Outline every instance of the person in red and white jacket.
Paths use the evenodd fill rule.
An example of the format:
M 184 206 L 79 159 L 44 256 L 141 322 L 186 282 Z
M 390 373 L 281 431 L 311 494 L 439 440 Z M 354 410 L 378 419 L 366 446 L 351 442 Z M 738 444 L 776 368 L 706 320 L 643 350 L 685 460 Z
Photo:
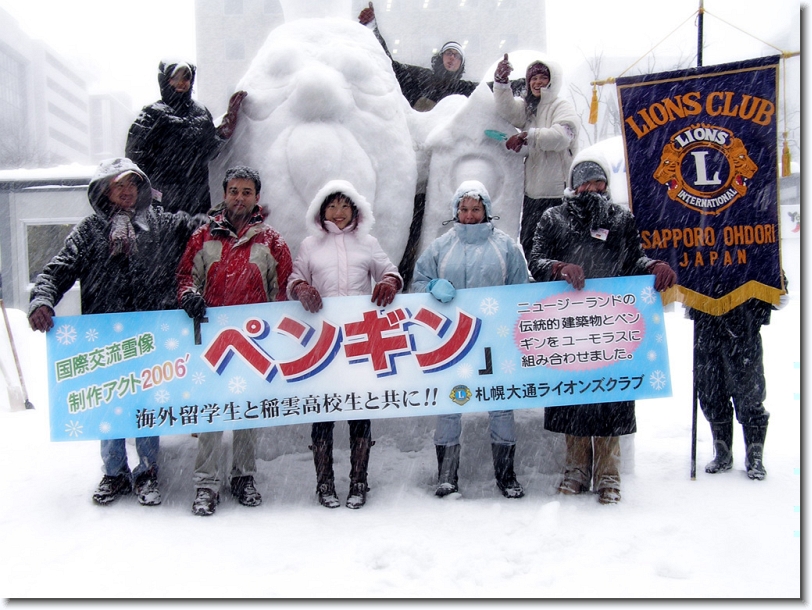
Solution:
M 182 308 L 194 319 L 203 319 L 207 307 L 238 305 L 287 300 L 287 286 L 292 267 L 291 256 L 287 244 L 277 231 L 263 222 L 263 214 L 259 204 L 261 184 L 259 173 L 249 167 L 240 166 L 227 170 L 223 183 L 224 202 L 210 211 L 210 222 L 195 232 L 189 240 L 178 269 L 178 299 Z M 196 495 L 192 510 L 197 515 L 212 515 L 219 500 L 219 489 L 222 479 L 217 468 L 222 450 L 222 431 L 200 434 L 194 476 Z M 231 492 L 243 506 L 258 506 L 261 502 L 261 496 L 254 485 L 256 437 L 256 429 L 233 430 L 233 467 L 231 473 Z

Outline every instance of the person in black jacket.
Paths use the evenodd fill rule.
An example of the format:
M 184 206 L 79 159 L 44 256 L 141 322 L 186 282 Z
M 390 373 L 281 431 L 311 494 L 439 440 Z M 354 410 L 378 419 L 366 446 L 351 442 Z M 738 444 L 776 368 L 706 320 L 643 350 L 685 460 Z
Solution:
M 115 158 L 101 163 L 89 185 L 88 197 L 94 212 L 74 227 L 60 250 L 37 277 L 31 293 L 28 318 L 32 330 L 47 332 L 53 328 L 54 309 L 66 292 L 79 280 L 82 314 L 95 314 L 176 309 L 176 269 L 189 237 L 207 218 L 202 215 L 194 217 L 182 212 L 172 214 L 152 205 L 152 189 L 146 174 L 128 158 Z M 130 473 L 124 439 L 101 440 L 101 449 L 104 475 L 92 499 L 103 506 L 132 491 L 133 482 L 141 505 L 160 505 L 161 498 L 157 483 L 158 436 L 135 439 L 139 462 L 134 471 Z
M 577 290 L 583 289 L 587 278 L 622 277 L 651 273 L 655 275 L 654 288 L 660 292 L 674 285 L 677 276 L 668 264 L 645 256 L 633 216 L 628 210 L 612 203 L 607 190 L 610 172 L 606 159 L 587 150 L 574 158 L 562 204 L 545 211 L 537 225 L 529 265 L 531 273 L 536 281 L 565 280 Z M 544 429 L 565 434 L 566 446 L 566 462 L 564 475 L 558 489 L 560 494 L 577 494 L 588 491 L 591 484 L 601 503 L 610 504 L 620 501 L 620 449 L 619 436 L 636 432 L 635 401 L 622 401 L 549 408 L 545 409 Z
M 247 93 L 240 90 L 231 96 L 227 112 L 220 126 L 215 128 L 210 112 L 191 97 L 197 68 L 189 62 L 160 61 L 158 73 L 161 100 L 143 108 L 130 128 L 126 145 L 126 155 L 148 175 L 153 187 L 161 193 L 158 200 L 167 212 L 184 211 L 191 214 L 206 213 L 212 206 L 209 185 L 208 162 L 219 154 L 223 145 L 233 134 L 236 127 L 239 109 Z
M 715 316 L 690 308 L 685 311 L 694 323 L 695 382 L 702 411 L 711 428 L 715 457 L 704 467 L 707 473 L 714 474 L 730 470 L 733 464 L 732 444 L 734 407 L 737 421 L 742 425 L 745 446 L 745 469 L 749 479 L 762 480 L 767 476 L 763 461 L 763 450 L 770 414 L 763 405 L 766 393 L 762 343 L 760 334 L 761 326 L 770 322 L 773 305 L 757 299 L 750 299 L 722 315 Z
M 387 55 L 392 61 L 392 66 L 404 96 L 416 111 L 429 111 L 442 99 L 450 95 L 459 94 L 469 97 L 478 85 L 478 82 L 462 80 L 465 66 L 465 59 L 462 47 L 459 43 L 452 41 L 446 42 L 431 60 L 432 69 L 400 63 L 394 60 L 377 26 L 373 5 L 370 1 L 368 8 L 363 9 L 359 15 L 359 22 L 363 25 L 372 28 Z

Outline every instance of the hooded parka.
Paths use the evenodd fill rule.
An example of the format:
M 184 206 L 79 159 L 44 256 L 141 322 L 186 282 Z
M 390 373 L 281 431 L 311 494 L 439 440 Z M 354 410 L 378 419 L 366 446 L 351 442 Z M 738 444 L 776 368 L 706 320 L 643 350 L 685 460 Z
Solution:
M 429 282 L 437 278 L 446 279 L 457 289 L 507 285 L 527 283 L 529 279 L 527 265 L 521 250 L 512 238 L 492 225 L 492 203 L 485 187 L 479 181 L 465 181 L 456 191 L 452 200 L 452 217 L 456 219 L 460 201 L 468 195 L 481 198 L 486 210 L 486 221 L 478 224 L 463 224 L 455 221 L 450 230 L 433 241 L 416 263 L 411 292 L 424 292 Z
M 529 64 L 528 73 L 538 62 L 548 67 L 550 74 L 549 86 L 542 90 L 536 108 L 530 101 L 533 97 L 529 89 L 529 78 L 526 79 L 527 93 L 525 99 L 514 97 L 510 84 L 494 83 L 494 96 L 497 113 L 519 129 L 528 132 L 527 145 L 529 149 L 525 167 L 525 194 L 534 199 L 560 197 L 564 189 L 570 166 L 578 149 L 578 137 L 580 121 L 571 103 L 558 96 L 563 83 L 563 71 L 558 63 L 540 55 L 537 60 Z
M 161 95 L 161 100 L 143 108 L 130 128 L 126 145 L 126 155 L 136 163 L 149 177 L 154 188 L 161 192 L 161 205 L 168 211 L 182 210 L 192 214 L 208 212 L 211 207 L 208 166 L 209 161 L 217 155 L 225 141 L 217 135 L 210 112 L 201 104 L 191 98 L 197 68 L 193 64 L 171 61 L 163 61 L 159 63 L 158 78 Z M 186 68 L 191 74 L 190 89 L 184 93 L 177 93 L 169 82 L 176 70 Z
M 293 288 L 302 281 L 306 282 L 316 288 L 322 296 L 347 296 L 372 294 L 372 286 L 386 275 L 395 276 L 402 284 L 402 278 L 376 239 L 369 234 L 374 224 L 374 218 L 371 205 L 347 180 L 332 180 L 320 189 L 309 206 L 306 215 L 306 222 L 310 235 L 301 243 L 288 285 L 288 297 L 293 299 Z M 322 204 L 328 196 L 335 193 L 340 193 L 353 202 L 357 210 L 356 218 L 343 229 L 328 221 L 322 222 L 320 212 Z
M 187 241 L 195 229 L 204 221 L 204 217 L 192 217 L 186 213 L 171 214 L 158 207 L 153 207 L 150 182 L 136 164 L 124 157 L 101 162 L 89 185 L 88 197 L 94 213 L 81 221 L 68 236 L 62 249 L 45 267 L 36 280 L 31 293 L 29 314 L 42 305 L 54 308 L 75 281 L 79 280 L 82 314 L 90 314 L 177 309 L 175 271 Z M 129 170 L 140 177 L 135 213 L 131 221 L 135 233 L 137 250 L 132 253 L 111 255 L 110 239 L 111 221 L 117 210 L 105 194 L 111 180 Z

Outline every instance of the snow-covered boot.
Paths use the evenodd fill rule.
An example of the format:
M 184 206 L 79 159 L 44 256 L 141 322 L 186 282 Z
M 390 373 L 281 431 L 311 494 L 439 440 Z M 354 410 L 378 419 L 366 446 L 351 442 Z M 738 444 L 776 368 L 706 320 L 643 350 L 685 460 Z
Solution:
M 262 498 L 255 486 L 254 478 L 250 475 L 238 476 L 232 477 L 230 486 L 232 495 L 236 498 L 240 504 L 251 507 L 258 506 L 262 503 Z
M 219 493 L 209 488 L 198 488 L 196 491 L 196 496 L 193 502 L 192 511 L 195 515 L 202 516 L 209 516 L 215 513 L 216 507 L 219 502 Z
M 335 489 L 334 483 L 333 460 L 333 445 L 332 441 L 323 440 L 314 442 L 309 448 L 313 451 L 314 461 L 317 477 L 317 494 L 320 504 L 328 508 L 338 508 L 340 505 Z
M 160 505 L 162 500 L 157 481 L 157 474 L 155 470 L 151 468 L 146 471 L 138 475 L 135 479 L 134 486 L 137 497 L 140 504 L 146 506 L 151 506 Z
M 351 438 L 351 459 L 350 486 L 346 506 L 352 509 L 358 509 L 365 505 L 366 498 L 366 494 L 369 490 L 367 482 L 367 474 L 370 451 L 371 447 L 374 443 L 370 438 Z
M 511 445 L 492 443 L 492 451 L 495 475 L 498 488 L 506 498 L 520 498 L 524 496 L 523 488 L 516 478 L 514 468 L 515 444 Z
M 714 458 L 705 467 L 705 472 L 712 474 L 731 470 L 733 462 L 732 448 L 733 432 L 732 421 L 723 423 L 711 423 L 711 429 L 713 438 L 714 454 Z
M 128 471 L 127 473 L 115 476 L 104 475 L 93 495 L 93 501 L 98 504 L 102 505 L 106 505 L 114 501 L 120 495 L 125 495 L 130 493 L 132 489 L 131 475 Z
M 436 450 L 438 465 L 438 484 L 435 492 L 435 496 L 442 497 L 458 492 L 458 471 L 461 446 L 457 444 L 449 446 L 436 445 Z
M 766 436 L 767 425 L 761 426 L 743 426 L 744 437 L 746 448 L 745 467 L 749 478 L 755 480 L 763 480 L 767 474 L 763 464 L 763 448 Z

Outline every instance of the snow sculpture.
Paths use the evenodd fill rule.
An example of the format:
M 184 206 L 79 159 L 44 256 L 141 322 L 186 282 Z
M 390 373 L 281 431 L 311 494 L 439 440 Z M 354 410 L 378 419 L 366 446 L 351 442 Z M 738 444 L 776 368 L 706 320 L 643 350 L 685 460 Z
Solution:
M 428 115 L 455 98 L 464 100 L 457 112 L 429 134 L 425 146 L 430 152 L 428 171 L 427 200 L 420 245 L 421 252 L 437 237 L 448 230 L 441 223 L 451 217 L 451 200 L 458 186 L 465 180 L 477 180 L 483 183 L 491 196 L 494 214 L 500 218 L 494 224 L 513 238 L 517 236 L 524 190 L 524 157 L 507 151 L 503 143 L 486 137 L 485 130 L 494 130 L 511 135 L 518 131 L 496 113 L 492 91 L 483 81 L 468 100 L 460 95 L 444 99 Z
M 248 91 L 240 122 L 231 142 L 212 169 L 213 192 L 217 193 L 225 168 L 241 163 L 258 169 L 264 181 L 260 201 L 270 208 L 269 222 L 282 233 L 294 255 L 306 234 L 304 214 L 316 192 L 331 179 L 349 180 L 363 196 L 373 203 L 376 225 L 372 232 L 393 261 L 399 261 L 405 248 L 411 219 L 417 174 L 415 155 L 407 122 L 410 109 L 399 88 L 387 56 L 370 30 L 348 19 L 332 18 L 295 19 L 274 29 L 236 88 Z M 286 16 L 301 13 L 286 7 Z

